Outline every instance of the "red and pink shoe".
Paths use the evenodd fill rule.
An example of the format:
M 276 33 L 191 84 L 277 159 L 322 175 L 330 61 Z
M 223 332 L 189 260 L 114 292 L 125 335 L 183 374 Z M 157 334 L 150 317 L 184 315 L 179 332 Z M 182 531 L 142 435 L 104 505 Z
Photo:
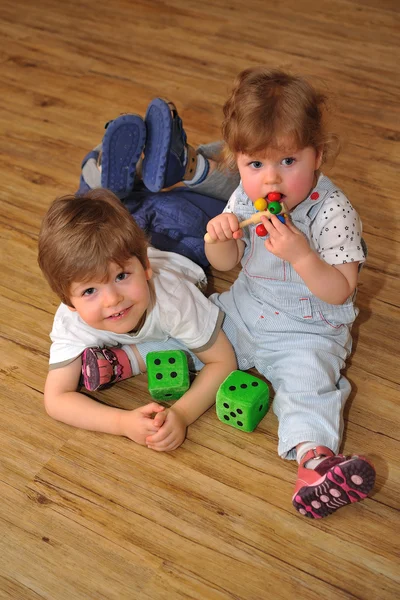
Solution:
M 354 455 L 350 456 L 336 455 L 326 447 L 318 446 L 305 454 L 301 461 L 298 471 L 298 477 L 292 501 L 295 508 L 304 516 L 316 519 L 328 516 L 344 506 L 363 500 L 373 488 L 375 481 L 375 469 L 365 457 Z M 308 469 L 303 466 L 309 460 L 320 457 L 326 457 L 313 469 Z
M 106 348 L 94 347 L 85 349 L 82 355 L 82 370 L 83 382 L 86 389 L 90 391 L 95 391 L 116 382 L 127 378 L 132 375 L 132 370 L 129 358 L 122 348 Z

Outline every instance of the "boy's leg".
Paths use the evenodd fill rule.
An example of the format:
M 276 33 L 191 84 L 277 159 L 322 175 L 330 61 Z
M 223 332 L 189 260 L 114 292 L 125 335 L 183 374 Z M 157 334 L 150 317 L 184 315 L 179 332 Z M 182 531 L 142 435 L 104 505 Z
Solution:
M 182 182 L 196 192 L 226 201 L 239 183 L 239 174 L 219 170 L 215 168 L 217 163 L 220 159 L 222 144 L 219 142 L 199 147 L 197 151 L 187 143 L 187 137 L 181 120 L 174 104 L 157 97 L 150 103 L 146 112 L 145 120 L 147 131 L 147 140 L 144 155 L 142 175 L 144 183 L 149 190 L 156 192 Z
M 112 190 L 118 197 L 123 198 L 133 190 L 135 180 L 137 164 L 142 154 L 146 138 L 146 129 L 142 118 L 134 114 L 124 114 L 109 122 L 106 128 L 102 143 L 87 155 L 82 164 L 82 174 L 78 193 L 82 194 L 91 189 L 102 187 Z
M 81 195 L 92 189 L 99 188 L 101 187 L 101 171 L 99 168 L 99 157 L 101 152 L 102 144 L 99 144 L 83 158 L 81 169 L 79 188 L 76 194 Z
M 133 188 L 136 172 L 136 165 L 142 154 L 146 139 L 146 128 L 142 118 L 138 115 L 132 114 L 124 114 L 109 123 L 104 134 L 102 145 L 101 166 L 101 187 L 111 189 L 114 193 L 120 197 L 126 196 Z
M 238 186 L 240 182 L 240 176 L 238 171 L 233 171 L 226 168 L 222 168 L 217 165 L 220 164 L 223 147 L 223 142 L 214 142 L 209 144 L 198 146 L 197 153 L 203 156 L 209 161 L 212 166 L 209 170 L 206 178 L 199 183 L 191 184 L 191 182 L 184 182 L 193 190 L 206 196 L 210 196 L 227 202 L 233 192 Z
M 203 363 L 191 352 L 183 345 L 175 339 L 171 338 L 165 342 L 144 342 L 134 346 L 125 345 L 121 347 L 98 347 L 86 348 L 82 355 L 82 383 L 87 390 L 92 391 L 103 389 L 114 383 L 131 377 L 141 373 L 146 363 L 146 357 L 149 352 L 168 350 L 183 350 L 187 357 L 190 371 L 194 373 L 202 369 Z

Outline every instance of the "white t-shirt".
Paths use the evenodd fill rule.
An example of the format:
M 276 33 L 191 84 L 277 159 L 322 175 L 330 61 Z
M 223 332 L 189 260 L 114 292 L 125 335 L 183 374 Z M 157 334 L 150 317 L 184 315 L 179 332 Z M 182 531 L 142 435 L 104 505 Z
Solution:
M 222 323 L 222 314 L 219 309 L 203 295 L 195 284 L 206 282 L 205 273 L 200 267 L 188 259 L 179 255 L 149 248 L 148 255 L 151 263 L 155 293 L 155 303 L 148 314 L 143 326 L 138 332 L 122 334 L 92 328 L 83 321 L 77 312 L 70 310 L 65 304 L 61 304 L 56 312 L 50 337 L 52 341 L 50 352 L 50 366 L 68 363 L 80 355 L 85 348 L 97 346 L 108 347 L 154 341 L 166 341 L 169 337 L 177 339 L 189 349 L 195 352 L 205 350 Z

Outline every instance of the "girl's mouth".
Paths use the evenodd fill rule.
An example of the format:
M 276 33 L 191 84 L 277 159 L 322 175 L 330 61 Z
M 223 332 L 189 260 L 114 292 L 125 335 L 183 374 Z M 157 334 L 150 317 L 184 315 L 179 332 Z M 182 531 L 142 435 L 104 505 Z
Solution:
M 271 192 L 267 194 L 266 199 L 269 202 L 277 201 L 278 202 L 282 202 L 286 196 L 283 194 L 279 192 Z

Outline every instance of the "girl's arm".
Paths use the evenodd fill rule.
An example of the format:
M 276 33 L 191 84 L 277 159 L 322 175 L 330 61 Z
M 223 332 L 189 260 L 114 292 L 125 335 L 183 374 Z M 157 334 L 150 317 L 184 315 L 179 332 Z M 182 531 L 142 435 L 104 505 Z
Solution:
M 244 242 L 239 239 L 243 236 L 243 232 L 239 228 L 239 223 L 237 217 L 232 213 L 222 213 L 208 222 L 207 227 L 207 232 L 210 239 L 211 243 L 205 243 L 205 253 L 212 266 L 221 271 L 228 271 L 235 267 L 240 261 L 244 252 Z
M 149 435 L 158 431 L 153 419 L 154 413 L 164 411 L 163 407 L 155 402 L 134 410 L 124 410 L 104 405 L 89 397 L 76 391 L 78 387 L 82 364 L 81 358 L 79 357 L 67 366 L 49 371 L 45 384 L 44 395 L 44 401 L 46 412 L 53 418 L 73 426 L 83 429 L 125 436 L 141 444 L 145 444 L 145 438 Z
M 358 268 L 359 262 L 355 262 L 338 265 L 330 265 L 323 260 L 310 248 L 310 253 L 291 264 L 313 294 L 325 302 L 338 305 L 343 304 L 356 288 L 358 276 Z
M 357 285 L 359 261 L 332 266 L 327 263 L 311 248 L 307 239 L 302 232 L 298 229 L 287 219 L 283 225 L 274 215 L 270 221 L 262 216 L 262 221 L 269 235 L 264 243 L 267 250 L 282 259 L 290 262 L 293 267 L 313 294 L 325 302 L 332 304 L 342 304 L 354 291 Z

